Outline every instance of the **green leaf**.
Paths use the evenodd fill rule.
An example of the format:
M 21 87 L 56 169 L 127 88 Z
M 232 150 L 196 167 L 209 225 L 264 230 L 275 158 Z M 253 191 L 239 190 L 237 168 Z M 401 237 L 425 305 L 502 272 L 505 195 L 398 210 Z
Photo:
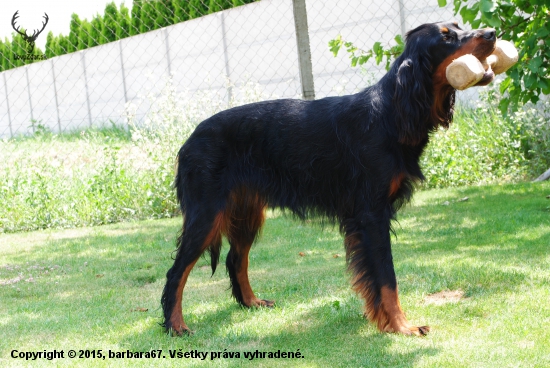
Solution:
M 511 79 L 517 82 L 521 79 L 519 71 L 519 68 L 512 68 L 509 72 L 509 77 L 510 75 Z
M 538 41 L 536 35 L 532 35 L 532 36 L 528 38 L 525 42 L 525 46 L 530 50 L 531 50 L 535 49 L 536 45 L 536 44 Z
M 358 64 L 361 65 L 365 64 L 370 58 L 371 56 L 372 55 L 364 54 L 358 58 Z
M 352 42 L 344 42 L 345 47 L 347 48 L 349 52 L 355 52 L 357 49 L 353 44 Z
M 374 53 L 376 62 L 378 66 L 381 62 L 382 62 L 384 54 L 384 51 L 382 47 L 380 42 L 375 42 L 372 49 Z
M 438 3 L 439 7 L 445 7 L 447 5 L 447 1 L 445 0 L 438 0 Z
M 541 88 L 543 93 L 545 94 L 549 94 L 550 92 L 550 79 L 541 77 L 538 82 L 538 87 Z
M 490 13 L 494 12 L 497 6 L 492 0 L 480 0 L 480 10 L 485 13 Z
M 461 4 L 462 6 L 462 1 L 460 0 L 453 0 L 454 4 L 454 14 L 459 14 L 460 12 Z
M 336 57 L 342 45 L 342 36 L 340 35 L 338 35 L 336 39 L 330 40 L 328 43 L 330 50 L 333 54 Z
M 475 6 L 471 8 L 463 7 L 460 11 L 460 13 L 464 21 L 465 22 L 474 25 L 476 18 L 478 14 L 478 11 Z
M 507 116 L 508 111 L 510 103 L 511 102 L 509 98 L 503 98 L 499 103 L 499 109 L 504 116 Z
M 537 82 L 537 78 L 536 74 L 532 73 L 530 73 L 524 77 L 525 88 L 529 89 L 531 87 Z
M 399 33 L 394 39 L 396 41 L 397 45 L 402 46 L 404 46 L 404 42 L 402 37 Z
M 528 92 L 521 95 L 519 100 L 524 104 L 528 103 L 531 99 L 532 93 L 530 92 Z
M 530 60 L 528 64 L 529 69 L 534 73 L 539 73 L 539 70 L 543 62 L 542 58 L 541 56 L 537 56 Z
M 517 8 L 514 6 L 507 4 L 502 4 L 501 2 L 499 12 L 500 12 L 502 16 L 504 16 L 508 19 L 512 19 Z
M 536 34 L 536 37 L 540 39 L 545 38 L 550 34 L 550 29 L 549 31 L 548 27 L 540 27 Z
M 504 93 L 507 90 L 511 83 L 512 79 L 509 77 L 508 77 L 502 81 L 499 88 L 500 89 L 500 93 Z
M 484 20 L 485 23 L 490 26 L 496 28 L 500 28 L 502 23 L 499 17 L 491 13 L 486 13 L 488 14 L 483 14 L 485 15 Z

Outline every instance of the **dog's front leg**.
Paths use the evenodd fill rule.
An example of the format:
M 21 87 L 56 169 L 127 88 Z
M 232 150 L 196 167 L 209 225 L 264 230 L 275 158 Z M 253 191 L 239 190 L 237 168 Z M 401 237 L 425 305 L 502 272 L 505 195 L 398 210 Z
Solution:
M 365 299 L 365 315 L 371 322 L 375 323 L 380 331 L 422 336 L 427 334 L 429 330 L 428 326 L 415 327 L 410 324 L 406 318 L 399 301 L 397 283 L 392 259 L 390 237 L 390 221 L 391 215 L 378 214 L 377 216 L 369 215 L 362 216 L 360 221 L 347 221 L 345 243 L 348 266 L 352 274 L 352 288 Z

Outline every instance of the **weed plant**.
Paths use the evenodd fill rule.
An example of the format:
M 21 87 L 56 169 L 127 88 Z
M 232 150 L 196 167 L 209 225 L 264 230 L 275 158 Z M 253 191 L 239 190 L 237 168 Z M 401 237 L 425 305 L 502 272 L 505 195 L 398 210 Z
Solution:
M 521 110 L 505 117 L 498 108 L 498 102 L 501 98 L 497 85 L 482 92 L 480 100 L 474 108 L 459 105 L 455 114 L 455 119 L 448 130 L 440 130 L 434 133 L 423 157 L 421 164 L 427 179 L 423 186 L 427 188 L 434 188 L 501 183 L 518 182 L 535 178 L 550 167 L 550 101 L 541 101 L 536 106 L 531 104 L 523 106 Z
M 200 121 L 226 108 L 264 99 L 257 85 L 249 83 L 239 88 L 231 85 L 234 97 L 229 102 L 219 93 L 203 92 L 195 93 L 191 99 L 187 93 L 178 93 L 169 80 L 159 97 L 150 98 L 150 113 L 143 119 L 137 119 L 134 105 L 126 106 L 127 127 L 112 127 L 59 134 L 55 134 L 46 129 L 33 129 L 34 135 L 0 140 L 0 232 L 28 231 L 37 229 L 91 226 L 130 220 L 170 217 L 178 213 L 176 200 L 172 188 L 176 158 L 179 148 Z

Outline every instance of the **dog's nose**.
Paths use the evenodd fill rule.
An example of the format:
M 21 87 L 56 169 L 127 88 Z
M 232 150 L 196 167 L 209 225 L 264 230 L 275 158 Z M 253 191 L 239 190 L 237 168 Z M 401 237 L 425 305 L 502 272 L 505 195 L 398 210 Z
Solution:
M 482 37 L 490 41 L 496 40 L 496 33 L 495 29 L 491 28 L 487 28 L 482 31 Z

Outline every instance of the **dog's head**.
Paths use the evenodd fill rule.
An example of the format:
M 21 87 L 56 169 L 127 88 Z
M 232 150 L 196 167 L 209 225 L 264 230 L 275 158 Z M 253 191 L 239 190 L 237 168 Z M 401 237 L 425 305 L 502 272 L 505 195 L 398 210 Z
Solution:
M 452 120 L 455 92 L 446 77 L 446 69 L 454 60 L 464 55 L 471 54 L 483 62 L 495 50 L 496 40 L 496 31 L 490 28 L 468 31 L 462 30 L 456 22 L 441 22 L 424 24 L 408 32 L 406 36 L 406 43 L 404 52 L 396 61 L 392 69 L 396 76 L 396 88 L 394 98 L 401 121 L 409 122 L 400 127 L 401 134 L 400 141 L 404 143 L 415 144 L 423 140 L 427 132 L 438 126 L 447 127 Z M 481 86 L 490 83 L 495 77 L 490 67 L 476 85 Z
M 446 79 L 445 72 L 450 63 L 454 60 L 464 55 L 471 54 L 481 61 L 485 61 L 488 56 L 492 54 L 495 49 L 496 41 L 496 32 L 493 28 L 488 28 L 469 31 L 465 31 L 460 28 L 456 22 L 450 23 L 439 23 L 425 24 L 411 31 L 407 35 L 407 47 L 415 45 L 417 47 L 423 47 L 429 52 L 427 53 L 433 73 L 433 82 L 434 86 L 438 86 L 450 85 Z M 481 86 L 486 85 L 494 79 L 494 72 L 489 68 L 476 86 Z

